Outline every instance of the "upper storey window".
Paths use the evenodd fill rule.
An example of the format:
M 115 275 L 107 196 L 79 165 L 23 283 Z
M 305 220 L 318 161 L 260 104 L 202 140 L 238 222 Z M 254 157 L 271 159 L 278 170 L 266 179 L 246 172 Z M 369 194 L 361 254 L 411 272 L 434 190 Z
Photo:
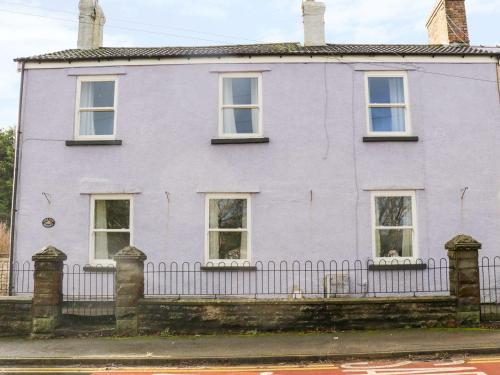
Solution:
M 105 139 L 115 139 L 116 117 L 116 103 L 117 79 L 113 76 L 99 76 L 97 77 L 79 77 L 77 91 L 77 105 L 75 138 L 80 140 Z
M 402 72 L 378 72 L 374 73 L 367 73 L 367 91 L 368 113 L 368 134 L 374 136 L 378 135 L 382 136 L 399 135 L 410 135 L 410 129 L 407 78 L 406 73 Z
M 219 133 L 219 137 L 224 138 L 237 138 L 262 137 L 262 101 L 261 74 L 255 73 L 229 73 L 220 75 L 220 93 L 219 104 L 220 108 Z

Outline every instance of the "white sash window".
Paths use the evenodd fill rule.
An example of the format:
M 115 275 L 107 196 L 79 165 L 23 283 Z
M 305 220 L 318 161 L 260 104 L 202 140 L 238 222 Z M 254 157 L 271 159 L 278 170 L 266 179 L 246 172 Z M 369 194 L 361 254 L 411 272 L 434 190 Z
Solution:
M 220 76 L 219 110 L 219 137 L 224 138 L 237 138 L 262 137 L 262 81 L 261 74 L 257 73 L 227 73 Z
M 247 194 L 209 194 L 206 199 L 206 260 L 215 264 L 223 263 L 226 265 L 239 264 L 250 260 L 250 235 L 251 231 L 250 224 L 250 196 Z
M 368 127 L 368 135 L 373 136 L 398 136 L 411 134 L 410 124 L 407 77 L 406 72 L 371 72 L 366 74 L 366 89 L 367 105 Z
M 116 76 L 99 76 L 91 77 L 84 76 L 78 77 L 77 90 L 77 95 L 75 127 L 75 139 L 80 140 L 102 140 L 115 138 L 116 112 L 116 106 L 117 102 L 116 95 L 118 83 Z
M 372 198 L 373 244 L 375 258 L 389 258 L 388 261 L 397 258 L 416 258 L 417 251 L 416 236 L 416 212 L 415 191 L 382 191 L 380 192 L 373 192 Z
M 133 202 L 131 195 L 118 195 L 93 195 L 91 198 L 91 208 L 90 255 L 91 263 L 96 264 L 105 265 L 114 264 L 113 258 L 115 254 L 124 248 L 132 244 L 132 222 Z

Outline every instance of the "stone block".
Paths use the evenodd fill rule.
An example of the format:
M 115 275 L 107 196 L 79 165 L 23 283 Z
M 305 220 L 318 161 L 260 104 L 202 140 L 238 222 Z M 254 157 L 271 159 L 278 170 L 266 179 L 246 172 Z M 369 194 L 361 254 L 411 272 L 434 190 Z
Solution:
M 143 296 L 144 287 L 141 283 L 127 282 L 122 282 L 117 284 L 116 290 L 116 294 L 119 295 L 126 295 L 137 296 L 138 298 L 142 298 Z
M 458 311 L 457 314 L 457 322 L 460 327 L 479 327 L 480 325 L 480 311 L 475 312 L 465 311 Z
M 50 305 L 33 305 L 32 308 L 32 313 L 34 317 L 49 317 L 58 316 L 59 312 L 59 310 L 58 306 Z
M 137 308 L 135 307 L 115 307 L 115 316 L 117 320 L 127 319 L 134 318 L 137 316 Z
M 33 318 L 32 329 L 32 333 L 35 334 L 53 334 L 57 325 L 57 319 L 53 317 L 47 317 L 45 318 Z
M 121 294 L 123 295 L 117 295 L 115 300 L 116 306 L 121 307 L 136 307 L 138 302 L 139 297 L 131 295 L 125 295 Z
M 457 298 L 458 296 L 461 300 L 465 298 L 469 298 L 469 300 L 472 296 L 472 300 L 474 303 L 479 301 L 480 299 L 480 285 L 476 284 L 471 285 L 463 284 L 458 287 L 457 294 Z
M 118 335 L 129 336 L 133 336 L 138 334 L 138 322 L 137 318 L 133 318 L 135 319 L 117 319 L 116 322 L 116 332 Z
M 36 291 L 33 297 L 33 305 L 59 305 L 62 301 L 62 297 L 61 295 L 50 293 L 52 294 L 46 294 L 36 293 Z

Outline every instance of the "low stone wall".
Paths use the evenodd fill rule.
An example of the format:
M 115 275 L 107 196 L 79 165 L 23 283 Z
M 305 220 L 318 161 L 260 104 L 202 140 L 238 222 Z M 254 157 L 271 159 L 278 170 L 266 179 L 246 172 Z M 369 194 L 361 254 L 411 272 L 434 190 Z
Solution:
M 255 330 L 260 332 L 281 331 L 327 331 L 349 329 L 372 329 L 418 327 L 456 327 L 457 302 L 454 297 L 416 297 L 412 298 L 372 298 L 313 300 L 306 299 L 300 300 L 183 300 L 161 299 L 140 299 L 138 309 L 138 326 L 140 334 L 165 333 L 188 334 L 207 334 L 225 332 L 246 332 Z
M 32 321 L 32 298 L 14 297 L 0 297 L 0 336 L 20 336 L 29 335 L 31 331 Z
M 0 296 L 7 296 L 8 294 L 8 280 L 9 274 L 7 270 L 8 270 L 9 266 L 8 258 L 2 256 L 4 255 L 0 254 Z

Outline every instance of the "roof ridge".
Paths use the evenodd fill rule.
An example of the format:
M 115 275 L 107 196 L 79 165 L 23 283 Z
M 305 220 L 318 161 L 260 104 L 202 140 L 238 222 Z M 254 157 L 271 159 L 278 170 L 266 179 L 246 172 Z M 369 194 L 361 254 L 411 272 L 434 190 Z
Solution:
M 15 59 L 15 61 L 22 62 L 33 61 L 37 62 L 50 61 L 54 62 L 69 61 L 98 60 L 103 59 L 112 60 L 119 59 L 154 58 L 229 56 L 284 56 L 359 55 L 392 55 L 455 56 L 480 55 L 491 56 L 500 56 L 500 51 L 495 47 L 484 47 L 465 45 L 395 44 L 328 44 L 321 46 L 303 46 L 297 42 L 282 42 L 280 43 L 242 44 L 207 46 L 140 47 L 103 47 L 96 49 L 85 50 L 81 49 L 70 49 Z

